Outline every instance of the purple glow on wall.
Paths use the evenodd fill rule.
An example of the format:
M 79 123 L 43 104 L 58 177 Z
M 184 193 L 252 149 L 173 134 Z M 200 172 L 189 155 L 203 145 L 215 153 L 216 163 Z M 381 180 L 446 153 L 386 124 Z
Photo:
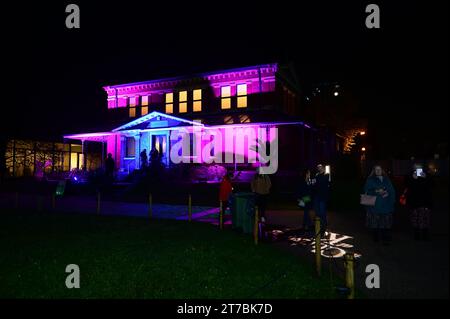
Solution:
M 200 79 L 209 84 L 216 98 L 220 97 L 220 87 L 229 85 L 231 88 L 231 96 L 236 96 L 236 84 L 247 84 L 247 95 L 263 92 L 270 92 L 275 90 L 275 75 L 278 69 L 278 64 L 268 64 L 262 65 L 205 73 L 195 75 L 190 78 L 182 77 L 165 78 L 163 79 L 108 86 L 103 87 L 108 96 L 108 108 L 126 107 L 128 103 L 128 99 L 138 99 L 139 96 L 157 94 L 174 91 L 175 88 L 183 86 L 188 87 L 193 86 L 185 81 L 193 78 Z
M 245 125 L 227 126 L 219 128 L 194 127 L 192 130 L 174 131 L 171 134 L 171 151 L 170 156 L 173 163 L 204 163 L 208 164 L 215 163 L 225 163 L 229 164 L 242 163 L 261 163 L 265 164 L 269 162 L 271 158 L 266 149 L 267 142 L 273 143 L 277 138 L 277 131 L 276 127 L 269 128 L 253 124 L 253 125 Z M 260 159 L 260 150 L 263 151 L 264 158 Z

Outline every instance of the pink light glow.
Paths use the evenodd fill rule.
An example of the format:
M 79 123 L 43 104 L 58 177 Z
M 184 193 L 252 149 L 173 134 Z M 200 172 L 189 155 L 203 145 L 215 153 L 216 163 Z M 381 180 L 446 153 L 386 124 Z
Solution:
M 96 133 L 87 133 L 68 135 L 64 135 L 64 138 L 71 139 L 84 140 L 88 140 L 92 139 L 93 140 L 97 140 L 101 138 L 105 138 L 113 134 L 114 133 L 106 132 L 100 132 Z
M 191 77 L 192 78 L 201 79 L 210 84 L 216 98 L 220 97 L 220 87 L 229 85 L 231 88 L 231 96 L 236 95 L 236 85 L 241 84 L 247 84 L 247 95 L 263 92 L 271 92 L 275 90 L 275 75 L 278 70 L 278 64 L 268 64 L 234 69 L 198 74 Z M 108 108 L 126 107 L 128 98 L 136 98 L 137 96 L 148 95 L 163 90 L 171 90 L 183 84 L 189 78 L 183 77 L 170 78 L 110 86 L 103 87 L 108 96 Z
M 192 131 L 186 130 L 184 133 L 180 131 L 173 132 L 171 136 L 171 160 L 175 163 L 226 163 L 230 164 L 237 163 L 256 163 L 265 164 L 269 163 L 277 168 L 277 160 L 270 154 L 277 154 L 278 145 L 277 142 L 277 132 L 275 126 L 269 129 L 265 126 L 251 125 L 242 125 L 238 126 L 227 126 L 220 128 L 216 128 L 194 127 Z M 270 142 L 270 153 L 266 148 L 267 142 Z M 193 149 L 189 149 L 189 145 L 193 145 Z

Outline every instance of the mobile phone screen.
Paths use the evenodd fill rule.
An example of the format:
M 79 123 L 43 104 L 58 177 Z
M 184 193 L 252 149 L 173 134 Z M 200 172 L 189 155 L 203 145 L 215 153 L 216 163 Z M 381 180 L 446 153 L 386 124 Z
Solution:
M 421 176 L 423 171 L 423 169 L 422 168 L 418 168 L 417 170 L 416 168 L 416 174 L 417 176 Z

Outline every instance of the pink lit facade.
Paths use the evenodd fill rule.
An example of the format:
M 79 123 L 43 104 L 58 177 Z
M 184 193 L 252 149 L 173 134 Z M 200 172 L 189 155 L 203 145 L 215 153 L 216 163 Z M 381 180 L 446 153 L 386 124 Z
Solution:
M 263 132 L 262 140 L 271 142 L 271 128 L 277 128 L 278 138 L 278 162 L 279 170 L 296 170 L 300 167 L 313 165 L 318 161 L 329 161 L 339 150 L 339 144 L 335 135 L 327 131 L 315 129 L 303 122 L 299 87 L 289 70 L 276 64 L 268 64 L 188 76 L 109 86 L 104 87 L 106 95 L 105 105 L 108 109 L 108 122 L 110 129 L 96 132 L 66 135 L 65 138 L 79 140 L 83 143 L 99 142 L 103 144 L 105 153 L 112 154 L 119 172 L 127 174 L 141 167 L 140 153 L 145 150 L 147 154 L 153 149 L 157 149 L 166 168 L 177 164 L 171 160 L 170 151 L 178 142 L 172 138 L 176 132 L 187 132 L 204 136 L 209 132 L 221 132 L 220 153 L 216 150 L 204 151 L 210 141 L 205 139 L 190 146 L 189 153 L 183 155 L 183 162 L 202 163 L 210 163 L 206 157 L 201 155 L 206 152 L 213 157 L 215 163 L 224 165 L 225 158 L 232 156 L 234 169 L 250 169 L 259 163 L 249 163 L 254 157 L 254 152 L 248 150 L 249 144 L 258 144 L 252 133 Z M 224 136 L 234 136 L 231 140 Z M 244 136 L 236 135 L 245 132 Z

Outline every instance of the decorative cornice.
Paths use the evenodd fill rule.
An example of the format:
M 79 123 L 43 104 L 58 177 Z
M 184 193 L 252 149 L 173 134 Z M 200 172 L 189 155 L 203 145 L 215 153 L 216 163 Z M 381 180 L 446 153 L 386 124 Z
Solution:
M 223 82 L 242 81 L 262 78 L 265 81 L 273 81 L 278 68 L 278 64 L 266 64 L 268 65 L 263 65 L 215 72 L 196 75 L 189 77 L 179 77 L 125 84 L 103 87 L 109 97 L 113 97 L 121 95 L 150 93 L 167 91 L 179 86 L 189 86 L 197 84 L 201 85 L 207 83 L 210 85 L 214 86 Z

